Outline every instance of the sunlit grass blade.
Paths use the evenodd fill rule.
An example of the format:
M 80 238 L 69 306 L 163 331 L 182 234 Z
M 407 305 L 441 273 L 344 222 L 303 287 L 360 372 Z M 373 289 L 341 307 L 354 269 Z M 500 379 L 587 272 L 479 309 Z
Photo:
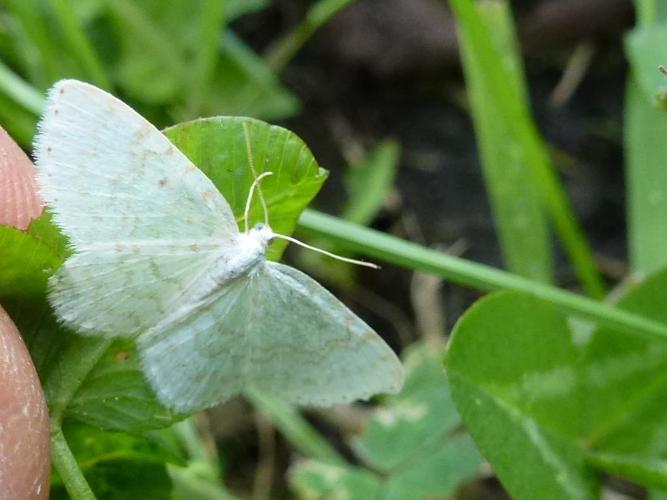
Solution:
M 508 269 L 523 276 L 547 283 L 553 282 L 553 260 L 547 215 L 540 201 L 539 193 L 530 181 L 531 172 L 528 163 L 536 159 L 529 157 L 529 151 L 516 129 L 515 124 L 504 118 L 503 108 L 513 104 L 503 101 L 487 74 L 498 70 L 505 71 L 508 84 L 518 89 L 513 98 L 517 100 L 514 106 L 520 108 L 527 99 L 520 60 L 518 56 L 510 12 L 505 3 L 495 2 L 484 4 L 480 9 L 488 35 L 499 57 L 491 59 L 480 57 L 486 54 L 478 49 L 473 32 L 464 28 L 460 32 L 460 44 L 468 91 L 486 185 L 491 202 L 504 260 Z
M 667 264 L 667 225 L 664 220 L 667 213 L 667 112 L 658 101 L 659 93 L 666 91 L 667 80 L 658 70 L 659 65 L 667 64 L 667 24 L 661 24 L 667 20 L 667 9 L 660 10 L 658 4 L 652 0 L 637 1 L 639 26 L 627 36 L 626 45 L 632 71 L 627 84 L 624 138 L 626 155 L 628 239 L 631 267 L 636 272 L 649 273 Z
M 44 103 L 44 99 L 41 93 L 29 84 L 23 80 L 17 75 L 0 60 L 0 91 L 6 95 L 17 104 L 37 116 L 41 114 Z
M 40 92 L 22 79 L 17 75 L 0 60 L 0 122 L 8 131 L 14 140 L 25 147 L 30 146 L 34 135 L 38 118 L 42 111 L 44 103 L 44 97 Z
M 635 272 L 650 273 L 667 264 L 667 225 L 665 218 L 667 211 L 667 112 L 653 106 L 639 88 L 637 82 L 631 77 L 629 81 L 626 97 L 625 134 L 626 166 L 628 205 L 628 237 L 631 266 Z
M 530 114 L 524 95 L 523 86 L 515 85 L 511 73 L 502 62 L 507 58 L 495 45 L 488 31 L 484 18 L 474 3 L 469 0 L 451 0 L 450 3 L 459 23 L 467 47 L 470 53 L 468 57 L 475 57 L 487 80 L 485 87 L 491 90 L 498 115 L 494 117 L 495 121 L 511 132 L 516 144 L 520 145 L 521 155 L 530 171 L 523 189 L 536 189 L 555 228 L 556 233 L 563 245 L 585 290 L 592 296 L 599 298 L 605 294 L 605 286 L 598 272 L 592 253 L 554 169 L 547 149 Z

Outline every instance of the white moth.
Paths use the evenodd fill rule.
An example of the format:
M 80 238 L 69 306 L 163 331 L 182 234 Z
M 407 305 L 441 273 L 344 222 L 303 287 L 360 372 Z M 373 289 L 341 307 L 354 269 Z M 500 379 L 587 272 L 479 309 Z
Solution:
M 214 405 L 249 388 L 267 391 L 290 402 L 306 405 L 326 406 L 401 390 L 404 370 L 395 354 L 370 327 L 310 277 L 291 267 L 265 260 L 265 252 L 275 233 L 264 223 L 240 233 L 228 203 L 209 179 L 186 158 L 162 133 L 120 100 L 93 86 L 74 80 L 62 80 L 51 89 L 35 147 L 41 195 L 53 213 L 55 222 L 68 237 L 74 252 L 50 281 L 49 299 L 59 319 L 83 335 L 136 337 L 142 368 L 161 402 L 174 410 L 188 412 Z

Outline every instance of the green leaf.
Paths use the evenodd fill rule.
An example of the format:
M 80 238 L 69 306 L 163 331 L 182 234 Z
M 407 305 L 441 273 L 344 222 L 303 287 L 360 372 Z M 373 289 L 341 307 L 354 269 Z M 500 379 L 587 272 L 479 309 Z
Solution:
M 146 381 L 139 365 L 138 356 L 132 341 L 122 340 L 115 342 L 100 360 L 83 383 L 69 404 L 67 410 L 68 417 L 103 429 L 136 432 L 166 427 L 186 416 L 171 411 L 159 403 Z
M 166 129 L 165 134 L 189 159 L 210 177 L 229 203 L 241 227 L 244 209 L 250 186 L 254 179 L 249 163 L 245 142 L 244 123 L 248 127 L 254 166 L 258 175 L 271 170 L 273 175 L 264 179 L 260 185 L 269 209 L 269 222 L 275 232 L 288 235 L 294 231 L 298 217 L 319 190 L 326 177 L 326 171 L 320 168 L 302 140 L 288 130 L 249 118 L 229 117 L 216 117 L 191 121 Z M 265 220 L 260 201 L 256 196 L 253 201 L 249 225 Z M 275 241 L 268 252 L 269 258 L 277 258 L 285 247 L 285 241 Z
M 355 451 L 364 461 L 385 472 L 415 461 L 414 456 L 426 447 L 438 443 L 460 423 L 460 419 L 450 395 L 446 377 L 441 362 L 441 353 L 432 351 L 427 347 L 419 344 L 410 349 L 403 360 L 406 371 L 405 385 L 400 394 L 388 399 L 386 404 L 376 410 L 373 417 L 368 423 L 362 436 L 353 442 Z
M 667 500 L 667 491 L 661 490 L 652 490 L 648 492 L 647 500 Z
M 16 296 L 31 297 L 45 294 L 48 276 L 59 266 L 62 261 L 52 250 L 49 246 L 27 233 L 8 226 L 0 226 L 0 297 Z
M 87 426 L 77 425 L 69 425 L 64 429 L 68 442 L 76 456 L 79 465 L 94 492 L 98 498 L 124 500 L 169 499 L 171 494 L 171 481 L 167 473 L 165 462 L 172 462 L 178 459 L 165 450 L 157 443 L 144 436 L 132 436 L 127 434 L 104 432 Z M 51 497 L 55 499 L 68 498 L 60 481 L 55 477 Z
M 475 446 L 470 437 L 464 434 L 449 436 L 432 446 L 428 453 L 417 457 L 410 463 L 406 463 L 392 474 L 386 482 L 384 499 L 389 500 L 421 499 L 434 498 L 449 498 L 460 484 L 474 476 L 479 468 L 480 458 Z
M 589 458 L 598 466 L 646 484 L 661 486 L 667 485 L 667 445 L 663 437 L 667 431 L 667 409 L 663 403 L 667 390 L 667 345 L 638 336 L 629 335 L 606 328 L 600 328 L 594 332 L 592 339 L 587 343 L 584 354 L 586 394 L 585 418 L 582 440 L 589 450 Z M 618 304 L 622 308 L 662 322 L 667 322 L 667 311 L 664 306 L 667 300 L 667 270 L 662 270 L 631 290 Z
M 171 412 L 158 403 L 140 371 L 132 343 L 124 341 L 114 343 L 80 380 L 77 376 L 77 365 L 91 360 L 80 359 L 81 353 L 96 349 L 94 339 L 78 337 L 57 324 L 44 299 L 47 278 L 60 264 L 67 251 L 64 240 L 46 214 L 32 225 L 29 234 L 10 228 L 0 228 L 0 263 L 0 287 L 11 299 L 8 308 L 27 340 L 51 398 L 50 403 L 62 402 L 66 416 L 103 428 L 136 432 L 147 429 L 164 427 L 183 417 Z M 301 140 L 287 130 L 254 120 L 235 118 L 215 118 L 191 122 L 171 128 L 167 133 L 212 179 L 222 190 L 240 221 L 252 176 L 248 167 L 243 122 L 249 126 L 255 165 L 262 171 L 266 169 L 276 172 L 263 186 L 274 230 L 290 235 L 301 211 L 317 192 L 326 177 Z M 253 221 L 263 219 L 259 202 L 255 200 Z M 61 389 L 71 383 L 77 387 L 74 393 L 61 394 Z M 36 296 L 30 301 L 17 299 L 20 294 Z M 279 248 L 272 249 L 276 256 Z
M 69 360 L 62 355 L 67 351 L 83 353 L 84 346 L 91 346 L 97 340 L 78 336 L 57 323 L 46 300 L 47 278 L 61 265 L 67 252 L 64 238 L 53 225 L 47 213 L 32 222 L 27 233 L 0 225 L 0 296 L 4 296 L 3 304 L 23 335 L 39 374 L 49 389 L 56 389 L 74 367 L 68 365 Z M 67 405 L 67 416 L 101 428 L 135 432 L 167 426 L 183 417 L 168 410 L 157 401 L 139 368 L 132 341 L 116 341 L 83 381 L 78 381 L 79 389 Z
M 7 96 L 0 94 L 0 121 L 14 140 L 21 145 L 26 148 L 30 146 L 32 142 L 37 122 L 37 116 L 31 112 L 27 110 Z
M 450 344 L 447 364 L 453 397 L 469 431 L 511 495 L 519 499 L 597 499 L 597 484 L 590 468 L 585 464 L 583 452 L 576 443 L 582 409 L 576 346 L 563 315 L 548 304 L 524 294 L 502 291 L 484 298 L 466 312 L 456 325 Z
M 371 223 L 381 208 L 389 192 L 393 188 L 400 158 L 400 145 L 396 141 L 388 139 L 381 142 L 372 150 L 360 165 L 352 165 L 346 170 L 344 182 L 348 196 L 348 200 L 341 217 L 351 222 L 363 225 L 367 225 Z
M 28 232 L 31 236 L 49 247 L 50 250 L 62 260 L 71 254 L 67 239 L 53 222 L 53 220 L 49 210 L 45 210 L 40 217 L 31 221 Z

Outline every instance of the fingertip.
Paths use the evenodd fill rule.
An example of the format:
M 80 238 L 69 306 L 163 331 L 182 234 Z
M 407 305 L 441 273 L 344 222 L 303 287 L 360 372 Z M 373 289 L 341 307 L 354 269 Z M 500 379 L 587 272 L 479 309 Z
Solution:
M 30 356 L 17 329 L 5 311 L 0 306 L 0 494 L 0 498 L 23 499 L 37 499 L 48 498 L 49 492 L 50 458 L 49 453 L 49 423 L 47 407 L 38 377 Z
M 23 230 L 27 228 L 31 220 L 39 216 L 43 207 L 37 193 L 36 176 L 36 169 L 27 156 L 1 126 L 0 129 L 0 225 L 8 225 Z

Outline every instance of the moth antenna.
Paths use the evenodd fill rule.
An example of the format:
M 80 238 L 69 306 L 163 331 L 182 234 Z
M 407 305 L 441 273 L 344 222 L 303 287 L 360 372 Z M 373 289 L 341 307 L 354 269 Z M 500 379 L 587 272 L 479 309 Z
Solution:
M 268 216 L 268 208 L 260 186 L 259 186 L 258 182 L 261 177 L 258 177 L 256 171 L 253 159 L 249 128 L 247 122 L 242 122 L 244 133 L 247 153 L 250 169 L 255 180 L 250 191 L 251 194 L 253 189 L 257 184 L 258 195 L 264 212 L 264 221 L 267 226 L 269 225 Z M 248 231 L 248 221 L 247 216 L 248 212 L 248 208 L 246 208 L 245 230 Z M 250 193 L 249 197 L 250 200 Z
M 245 232 L 248 232 L 248 224 L 249 214 L 251 206 L 253 195 L 256 188 L 259 194 L 261 192 L 260 183 L 263 178 L 273 175 L 273 172 L 268 171 L 263 173 L 253 181 L 250 188 L 244 212 L 244 226 Z M 265 222 L 268 227 L 268 218 L 266 210 L 266 206 L 263 202 L 265 213 Z
M 277 238 L 286 240 L 308 249 L 325 255 L 338 260 L 349 263 L 353 264 L 378 270 L 380 266 L 373 263 L 367 262 L 360 260 L 343 257 L 327 251 L 307 244 L 299 240 L 292 237 L 276 233 L 273 233 L 273 236 Z

